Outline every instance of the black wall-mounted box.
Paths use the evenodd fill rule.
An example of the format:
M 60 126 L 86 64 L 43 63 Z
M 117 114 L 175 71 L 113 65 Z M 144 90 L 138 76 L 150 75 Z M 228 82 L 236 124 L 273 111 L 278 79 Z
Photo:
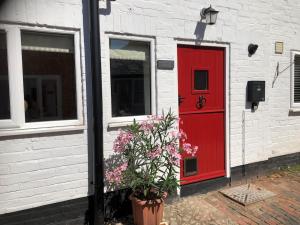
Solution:
M 265 101 L 265 81 L 248 81 L 247 86 L 247 101 L 250 102 L 256 102 L 256 103 L 261 101 Z

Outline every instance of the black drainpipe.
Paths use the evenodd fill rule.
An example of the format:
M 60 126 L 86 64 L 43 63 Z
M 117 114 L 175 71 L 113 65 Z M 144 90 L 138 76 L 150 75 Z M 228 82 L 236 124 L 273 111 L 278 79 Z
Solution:
M 104 225 L 104 193 L 103 170 L 103 119 L 102 96 L 101 61 L 100 40 L 100 36 L 99 29 L 100 31 L 99 18 L 99 9 L 98 0 L 90 0 L 90 5 L 89 9 L 90 13 L 90 45 L 91 59 L 92 81 L 93 115 L 94 146 L 94 187 L 93 206 L 94 210 L 93 215 L 93 225 Z

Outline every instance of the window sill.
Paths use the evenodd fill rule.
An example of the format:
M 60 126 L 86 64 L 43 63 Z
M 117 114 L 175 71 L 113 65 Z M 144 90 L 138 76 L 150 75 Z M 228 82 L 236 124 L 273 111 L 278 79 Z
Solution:
M 31 128 L 23 129 L 25 128 L 9 129 L 0 129 L 0 137 L 11 136 L 27 135 L 36 134 L 40 134 L 53 133 L 62 132 L 79 131 L 83 131 L 87 127 L 83 125 L 73 125 L 75 126 L 70 126 L 52 127 L 35 128 Z
M 133 122 L 134 118 L 137 122 L 141 122 L 142 121 L 147 120 L 147 116 L 138 116 L 134 117 L 123 117 L 115 118 L 111 119 L 111 120 L 108 124 L 108 128 L 114 128 L 130 126 L 132 123 L 133 125 Z
M 132 121 L 124 121 L 122 122 L 109 122 L 108 124 L 108 128 L 113 128 L 124 127 L 129 126 L 134 122 Z

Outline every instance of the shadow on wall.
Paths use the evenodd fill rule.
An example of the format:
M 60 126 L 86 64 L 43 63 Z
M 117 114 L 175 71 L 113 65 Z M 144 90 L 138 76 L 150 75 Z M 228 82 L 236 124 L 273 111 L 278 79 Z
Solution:
M 297 112 L 289 111 L 288 116 L 300 116 L 300 112 Z
M 250 110 L 251 108 L 251 112 L 253 113 L 256 111 L 252 109 L 252 103 L 247 100 L 248 86 L 248 85 L 247 83 L 245 90 L 245 109 Z M 258 105 L 259 107 L 259 102 L 257 103 Z
M 199 23 L 198 21 L 195 29 L 194 34 L 196 37 L 196 44 L 200 44 L 204 37 L 204 35 L 206 28 L 207 25 L 201 21 L 199 21 Z
M 131 205 L 131 201 L 129 199 L 129 195 L 131 194 L 131 190 L 126 188 L 120 189 L 120 187 L 115 187 L 116 190 L 109 184 L 106 178 L 106 176 L 104 176 L 104 184 L 107 189 L 107 192 L 105 193 L 104 202 L 105 218 L 107 219 L 118 218 L 126 216 L 132 213 Z M 108 172 L 112 172 L 116 177 L 118 172 L 113 169 L 116 168 L 125 163 L 124 162 L 124 161 L 121 154 L 117 153 L 115 153 L 108 158 L 104 160 L 104 171 Z
M 110 154 L 109 158 L 104 159 L 104 172 L 108 171 L 112 171 L 116 168 L 124 164 L 124 161 L 122 157 L 122 154 L 118 153 L 115 153 L 111 155 Z M 104 177 L 104 184 L 107 190 L 110 191 L 114 190 L 114 189 L 109 183 L 105 176 Z

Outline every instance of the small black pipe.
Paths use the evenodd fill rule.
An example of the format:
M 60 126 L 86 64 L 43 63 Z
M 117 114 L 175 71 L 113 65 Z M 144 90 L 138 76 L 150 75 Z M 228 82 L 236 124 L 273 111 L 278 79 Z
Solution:
M 90 6 L 89 4 L 90 14 L 90 44 L 91 59 L 92 81 L 93 110 L 93 119 L 94 143 L 94 198 L 94 202 L 93 225 L 104 225 L 104 193 L 103 170 L 103 119 L 102 96 L 101 56 L 100 45 L 100 34 L 99 11 L 98 0 L 90 0 Z

